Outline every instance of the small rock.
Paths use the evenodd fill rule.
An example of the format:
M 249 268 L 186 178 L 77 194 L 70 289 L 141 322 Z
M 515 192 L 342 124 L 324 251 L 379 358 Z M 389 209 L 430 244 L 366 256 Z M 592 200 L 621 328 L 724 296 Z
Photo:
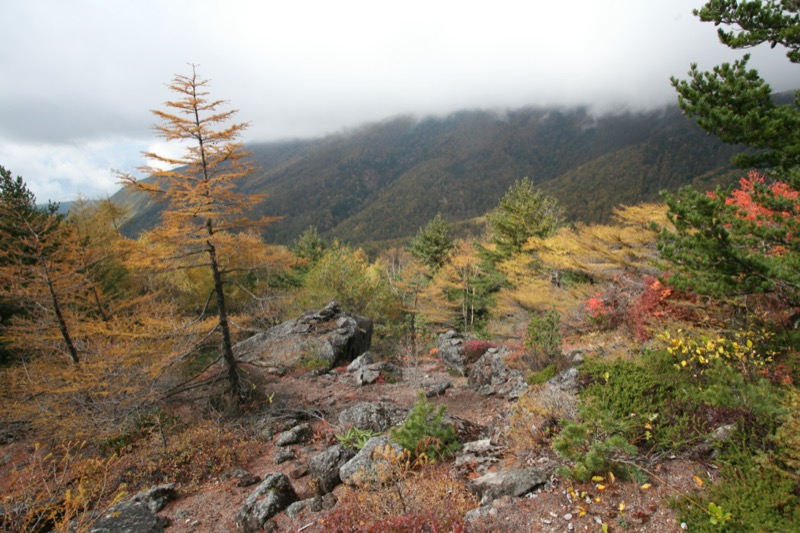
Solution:
M 296 458 L 294 451 L 290 449 L 283 449 L 276 452 L 274 459 L 276 465 L 292 460 Z
M 440 381 L 427 386 L 425 392 L 425 396 L 429 398 L 436 396 L 440 396 L 444 394 L 446 390 L 452 386 L 452 383 L 449 381 Z
M 232 480 L 235 487 L 245 487 L 253 485 L 259 482 L 261 478 L 238 466 L 225 473 L 221 478 L 225 481 Z
M 371 352 L 366 352 L 356 358 L 348 365 L 347 370 L 348 373 L 353 373 L 360 369 L 369 365 L 373 363 L 373 358 Z
M 290 470 L 288 474 L 291 479 L 298 479 L 304 476 L 308 473 L 308 465 L 299 465 L 294 468 Z
M 331 492 L 341 481 L 339 474 L 339 469 L 356 454 L 355 450 L 337 444 L 328 448 L 324 451 L 309 460 L 309 469 L 320 493 L 325 494 Z
M 307 442 L 313 435 L 313 431 L 310 425 L 306 423 L 302 423 L 295 426 L 291 429 L 280 434 L 276 437 L 275 445 L 282 447 L 300 443 Z
M 571 513 L 568 513 L 564 515 L 563 518 L 565 521 L 569 521 L 572 520 L 573 516 Z
M 339 476 L 343 483 L 349 484 L 368 483 L 378 480 L 378 471 L 388 463 L 387 458 L 382 456 L 382 451 L 387 449 L 387 453 L 399 455 L 403 453 L 403 449 L 398 445 L 392 442 L 385 436 L 380 436 L 369 439 L 362 449 L 351 459 L 339 469 Z
M 244 504 L 236 516 L 236 525 L 246 533 L 254 533 L 263 529 L 274 530 L 274 523 L 270 527 L 269 519 L 299 499 L 287 477 L 281 473 L 269 473 L 253 492 L 249 495 Z
M 387 402 L 363 402 L 342 411 L 339 415 L 339 422 L 341 426 L 345 428 L 354 427 L 364 430 L 369 430 L 373 432 L 382 432 L 398 424 L 402 423 L 408 410 Z
M 380 373 L 367 367 L 357 369 L 354 374 L 357 383 L 361 386 L 372 384 L 376 382 L 380 374 Z

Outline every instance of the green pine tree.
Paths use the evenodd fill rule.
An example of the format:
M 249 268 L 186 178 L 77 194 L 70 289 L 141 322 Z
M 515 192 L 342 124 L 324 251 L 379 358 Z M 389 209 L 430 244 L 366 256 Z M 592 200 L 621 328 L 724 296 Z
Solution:
M 662 257 L 672 262 L 677 271 L 672 280 L 677 286 L 715 295 L 774 293 L 790 306 L 800 303 L 800 172 L 800 111 L 797 104 L 777 104 L 770 86 L 756 71 L 747 67 L 749 56 L 745 54 L 742 59 L 704 72 L 692 64 L 688 80 L 672 79 L 682 109 L 703 128 L 728 143 L 749 146 L 752 150 L 737 156 L 733 161 L 743 168 L 758 167 L 765 173 L 758 179 L 743 180 L 739 189 L 719 189 L 710 195 L 685 187 L 675 194 L 664 194 L 674 229 L 662 229 L 658 242 Z M 718 34 L 722 43 L 737 50 L 767 43 L 787 49 L 786 55 L 791 63 L 800 63 L 800 4 L 789 0 L 753 1 L 711 0 L 694 13 L 703 21 L 721 25 Z
M 520 251 L 530 238 L 535 237 L 544 238 L 554 234 L 564 221 L 563 209 L 554 198 L 548 196 L 536 189 L 528 177 L 514 183 L 500 201 L 498 207 L 487 216 L 491 230 L 493 242 L 497 245 L 497 250 L 501 257 L 507 257 Z
M 449 222 L 438 213 L 424 228 L 420 228 L 410 244 L 409 250 L 413 256 L 434 270 L 442 266 L 455 246 L 451 236 L 452 228 Z

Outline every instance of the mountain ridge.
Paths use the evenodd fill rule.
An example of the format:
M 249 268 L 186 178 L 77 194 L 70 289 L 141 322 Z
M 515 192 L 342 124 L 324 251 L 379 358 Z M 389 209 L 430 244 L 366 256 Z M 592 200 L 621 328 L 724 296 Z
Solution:
M 454 222 L 478 217 L 491 210 L 513 181 L 526 177 L 564 204 L 570 220 L 598 222 L 607 219 L 617 204 L 657 200 L 659 191 L 695 182 L 710 185 L 732 181 L 730 158 L 739 150 L 708 136 L 674 106 L 646 112 L 594 115 L 586 108 L 524 108 L 503 111 L 465 110 L 442 117 L 399 116 L 319 138 L 251 144 L 247 147 L 260 170 L 241 183 L 240 191 L 267 194 L 266 200 L 257 207 L 257 214 L 284 217 L 264 230 L 266 240 L 289 245 L 307 226 L 317 226 L 322 235 L 359 245 L 408 238 L 437 213 Z M 154 225 L 160 207 L 141 196 L 123 190 L 111 198 L 133 212 L 125 230 L 133 235 Z

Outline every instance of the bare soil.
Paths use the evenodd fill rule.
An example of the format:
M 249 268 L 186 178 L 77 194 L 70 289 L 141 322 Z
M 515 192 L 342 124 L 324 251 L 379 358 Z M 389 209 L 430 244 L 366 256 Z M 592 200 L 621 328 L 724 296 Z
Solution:
M 470 523 L 470 531 L 602 531 L 603 525 L 610 531 L 667 532 L 683 530 L 668 502 L 676 497 L 685 501 L 702 488 L 695 480 L 695 474 L 709 475 L 704 465 L 673 457 L 654 465 L 651 480 L 646 484 L 605 479 L 601 482 L 577 484 L 556 476 L 544 487 L 522 498 L 504 498 L 494 501 L 488 515 Z M 268 473 L 282 472 L 289 476 L 301 499 L 315 496 L 313 485 L 305 469 L 308 459 L 332 443 L 340 411 L 359 402 L 383 400 L 405 407 L 412 407 L 420 388 L 437 381 L 450 380 L 453 386 L 443 395 L 430 401 L 447 406 L 447 414 L 484 426 L 497 427 L 512 405 L 506 399 L 479 396 L 466 385 L 466 378 L 450 376 L 439 363 L 429 362 L 416 368 L 406 369 L 405 379 L 399 383 L 379 383 L 362 387 L 356 384 L 352 376 L 340 370 L 324 375 L 303 374 L 268 378 L 267 388 L 275 405 L 316 411 L 309 421 L 315 429 L 315 439 L 310 443 L 292 446 L 297 458 L 276 466 L 274 457 L 279 448 L 265 441 L 262 453 L 244 468 L 261 477 Z M 169 520 L 171 533 L 236 531 L 234 517 L 253 487 L 238 487 L 230 481 L 213 481 L 168 505 L 160 514 Z M 274 520 L 280 532 L 325 532 L 324 513 L 305 511 L 293 520 L 282 513 Z

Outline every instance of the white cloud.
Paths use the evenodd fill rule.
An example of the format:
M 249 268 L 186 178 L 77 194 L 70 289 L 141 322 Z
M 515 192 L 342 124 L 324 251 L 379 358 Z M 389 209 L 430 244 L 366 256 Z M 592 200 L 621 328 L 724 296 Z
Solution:
M 34 0 L 0 3 L 5 42 L 15 45 L 0 48 L 0 163 L 22 174 L 39 196 L 90 194 L 113 187 L 108 168 L 131 170 L 145 162 L 137 152 L 155 141 L 150 111 L 172 96 L 165 86 L 175 73 L 188 73 L 187 61 L 199 64 L 199 74 L 212 80 L 212 96 L 229 100 L 252 125 L 245 140 L 263 140 L 323 134 L 402 113 L 442 114 L 462 108 L 504 108 L 528 105 L 592 105 L 601 110 L 628 106 L 639 108 L 676 102 L 669 75 L 684 76 L 692 60 L 706 68 L 741 55 L 718 44 L 713 26 L 699 22 L 690 12 L 704 3 L 698 0 L 574 0 L 570 2 L 523 0 L 409 0 L 399 3 L 352 0 L 247 1 L 161 0 Z M 797 73 L 779 51 L 755 50 L 753 63 L 779 91 L 798 85 Z

